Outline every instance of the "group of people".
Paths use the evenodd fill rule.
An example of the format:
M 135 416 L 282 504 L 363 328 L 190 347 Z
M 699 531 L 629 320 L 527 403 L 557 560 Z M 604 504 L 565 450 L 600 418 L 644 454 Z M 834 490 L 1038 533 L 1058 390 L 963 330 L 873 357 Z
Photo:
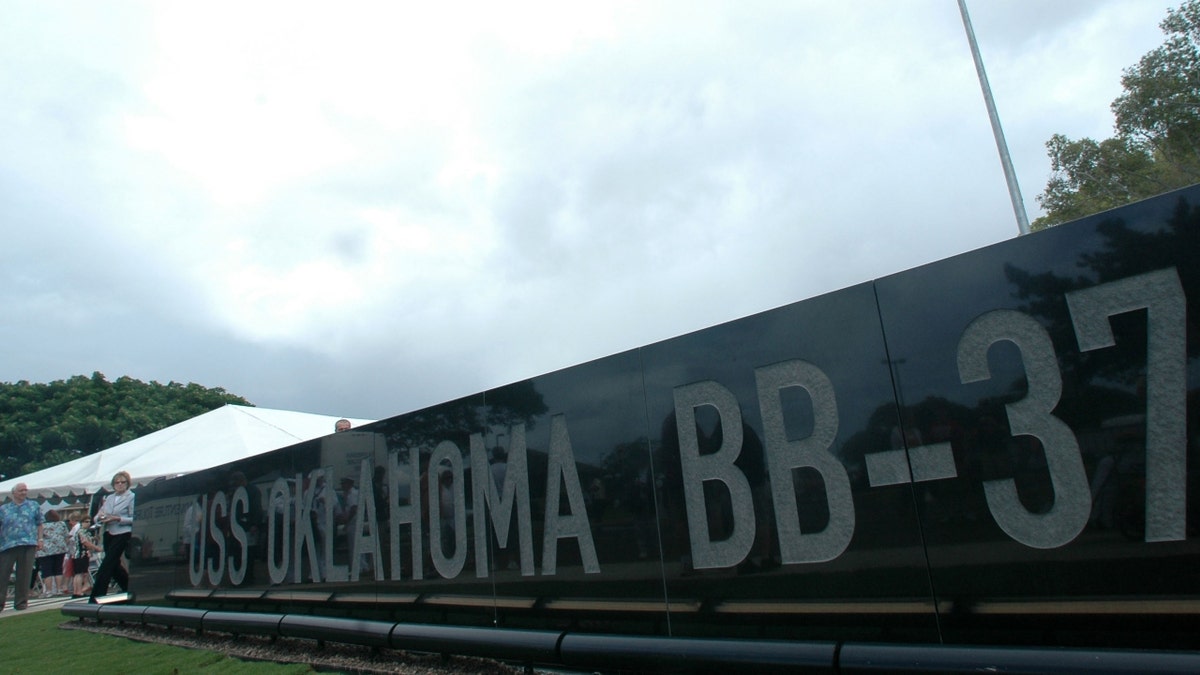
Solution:
M 122 560 L 130 542 L 135 508 L 135 495 L 130 491 L 131 477 L 126 471 L 119 471 L 112 478 L 113 492 L 107 495 L 93 517 L 71 515 L 65 523 L 57 511 L 43 512 L 39 504 L 28 499 L 28 486 L 22 482 L 14 485 L 10 501 L 0 505 L 0 610 L 4 609 L 10 580 L 14 585 L 13 609 L 24 611 L 28 606 L 36 563 L 43 579 L 44 597 L 69 594 L 77 598 L 87 597 L 93 603 L 106 594 L 112 580 L 128 593 L 129 577 Z M 89 572 L 90 558 L 102 551 L 104 556 L 92 582 Z M 94 529 L 103 529 L 103 547 L 95 541 Z M 64 574 L 68 565 L 70 574 Z
M 89 570 L 91 558 L 101 550 L 91 529 L 91 518 L 72 511 L 65 522 L 59 511 L 51 510 L 44 513 L 42 545 L 35 554 L 36 567 L 43 581 L 42 597 L 51 597 L 70 594 L 74 598 L 86 597 L 90 591 L 91 585 Z

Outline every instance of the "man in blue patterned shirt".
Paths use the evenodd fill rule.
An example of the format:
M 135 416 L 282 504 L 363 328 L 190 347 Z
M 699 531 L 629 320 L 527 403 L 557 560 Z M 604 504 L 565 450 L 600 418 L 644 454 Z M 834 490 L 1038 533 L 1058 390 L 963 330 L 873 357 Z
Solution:
M 12 500 L 0 506 L 0 612 L 7 594 L 7 587 L 15 564 L 16 568 L 14 602 L 14 608 L 21 611 L 27 608 L 34 560 L 38 549 L 42 547 L 43 514 L 38 503 L 26 499 L 28 488 L 24 483 L 17 483 L 12 490 Z

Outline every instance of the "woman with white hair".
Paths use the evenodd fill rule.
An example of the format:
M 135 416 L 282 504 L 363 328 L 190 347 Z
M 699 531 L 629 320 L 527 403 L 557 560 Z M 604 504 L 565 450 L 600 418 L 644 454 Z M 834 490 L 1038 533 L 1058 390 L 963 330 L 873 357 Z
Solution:
M 25 610 L 28 605 L 30 585 L 36 553 L 43 545 L 43 531 L 44 517 L 39 506 L 35 501 L 26 499 L 28 491 L 26 483 L 18 483 L 13 487 L 10 500 L 0 505 L 0 610 L 3 609 L 10 576 L 16 568 L 14 600 L 13 605 L 15 610 Z

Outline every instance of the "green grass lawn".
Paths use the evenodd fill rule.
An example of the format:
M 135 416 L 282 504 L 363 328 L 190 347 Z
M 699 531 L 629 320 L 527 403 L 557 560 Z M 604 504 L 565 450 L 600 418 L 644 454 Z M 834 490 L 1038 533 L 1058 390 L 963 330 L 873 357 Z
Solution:
M 16 616 L 6 616 L 0 623 L 0 672 L 26 674 L 103 672 L 107 675 L 130 674 L 146 675 L 195 673 L 199 672 L 277 675 L 316 672 L 307 664 L 284 664 L 244 661 L 217 652 L 138 642 L 120 637 L 96 634 L 87 631 L 59 629 L 60 624 L 73 620 L 55 609 Z

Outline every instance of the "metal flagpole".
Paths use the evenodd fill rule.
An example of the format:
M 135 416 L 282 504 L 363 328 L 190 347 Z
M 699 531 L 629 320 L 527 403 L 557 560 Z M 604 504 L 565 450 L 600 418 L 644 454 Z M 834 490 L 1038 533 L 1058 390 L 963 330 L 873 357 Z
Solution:
M 1029 234 L 1030 227 L 1020 190 L 988 81 L 973 29 L 964 0 L 958 0 L 961 16 L 970 46 L 991 124 L 1007 183 L 1009 194 L 1017 221 L 1020 235 Z

